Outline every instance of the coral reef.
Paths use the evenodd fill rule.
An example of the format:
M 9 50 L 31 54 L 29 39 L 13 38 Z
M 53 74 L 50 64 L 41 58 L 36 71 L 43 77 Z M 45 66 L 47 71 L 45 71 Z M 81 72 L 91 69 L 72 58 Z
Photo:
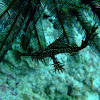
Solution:
M 99 100 L 100 98 L 100 62 L 99 64 L 100 58 L 100 27 L 99 0 L 89 0 L 88 2 L 85 0 L 43 0 L 1 0 L 0 3 L 0 100 L 93 100 Z

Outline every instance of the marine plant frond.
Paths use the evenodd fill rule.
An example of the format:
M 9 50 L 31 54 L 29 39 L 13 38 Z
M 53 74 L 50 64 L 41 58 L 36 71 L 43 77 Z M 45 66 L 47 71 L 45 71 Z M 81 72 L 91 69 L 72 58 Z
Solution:
M 95 33 L 98 28 L 98 24 L 97 26 L 96 23 L 95 23 L 92 28 L 91 31 L 92 32 L 86 32 L 86 36 L 85 41 L 82 42 L 81 48 L 83 48 L 87 46 L 90 40 L 93 40 L 98 33 Z
M 3 47 L 3 46 L 5 43 L 7 39 L 11 33 L 12 30 L 20 14 L 22 9 L 25 2 L 23 2 L 20 9 L 19 9 L 18 13 L 15 18 L 12 25 L 11 26 L 8 32 L 8 33 L 5 38 L 0 48 L 0 52 L 1 50 Z
M 6 7 L 5 8 L 0 14 L 0 18 L 6 13 L 17 0 L 12 0 L 8 6 Z

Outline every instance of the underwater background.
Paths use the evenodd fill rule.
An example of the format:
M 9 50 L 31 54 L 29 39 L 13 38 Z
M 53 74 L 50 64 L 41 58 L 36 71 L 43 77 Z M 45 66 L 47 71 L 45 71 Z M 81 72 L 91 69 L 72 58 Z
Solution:
M 0 0 L 0 100 L 100 100 L 100 12 L 100 0 Z

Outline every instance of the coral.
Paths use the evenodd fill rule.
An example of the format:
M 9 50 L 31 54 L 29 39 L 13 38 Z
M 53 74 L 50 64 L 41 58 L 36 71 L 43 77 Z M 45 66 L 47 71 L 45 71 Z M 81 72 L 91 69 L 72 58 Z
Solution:
M 65 99 L 72 100 L 86 100 L 91 99 L 91 94 L 93 99 L 99 100 L 100 91 L 99 86 L 100 88 L 100 72 L 99 74 L 100 68 L 100 63 L 99 65 L 100 57 L 100 28 L 99 15 L 97 5 L 98 7 L 98 0 L 89 0 L 92 2 L 88 2 L 81 0 L 70 0 L 72 1 L 64 0 L 9 0 L 3 1 L 0 1 L 0 90 L 1 88 L 0 95 L 0 99 L 5 100 L 9 99 L 10 100 L 52 100 L 62 100 L 60 99 L 67 100 Z

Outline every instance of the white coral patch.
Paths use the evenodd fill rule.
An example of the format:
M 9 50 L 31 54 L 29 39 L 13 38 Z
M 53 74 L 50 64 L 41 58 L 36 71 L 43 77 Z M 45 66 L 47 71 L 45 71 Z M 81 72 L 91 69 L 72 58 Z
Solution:
M 82 35 L 80 34 L 79 33 L 77 29 L 77 28 L 74 27 L 73 30 L 75 34 L 74 39 L 75 37 L 75 41 L 78 47 L 79 46 L 80 47 L 82 43 Z
M 99 95 L 96 93 L 90 93 L 88 92 L 87 94 L 87 98 L 84 100 L 99 100 Z

